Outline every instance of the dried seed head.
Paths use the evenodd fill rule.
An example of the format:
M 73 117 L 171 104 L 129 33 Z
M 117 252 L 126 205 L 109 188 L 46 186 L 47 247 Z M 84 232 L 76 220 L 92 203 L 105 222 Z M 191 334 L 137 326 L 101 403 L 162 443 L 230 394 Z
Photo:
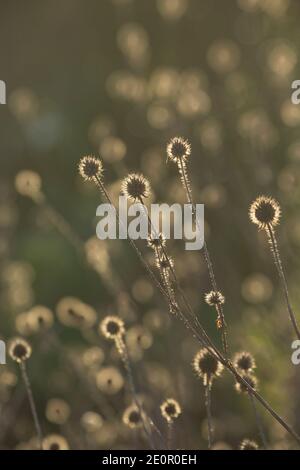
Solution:
M 148 181 L 142 174 L 133 173 L 124 178 L 122 184 L 121 189 L 124 195 L 129 199 L 136 201 L 148 197 L 150 193 L 150 185 Z
M 29 197 L 35 200 L 42 198 L 41 187 L 41 179 L 38 173 L 30 170 L 24 170 L 19 172 L 16 176 L 15 181 L 15 188 L 21 195 Z
M 33 307 L 28 313 L 28 321 L 32 332 L 35 333 L 49 329 L 53 324 L 54 319 L 53 318 L 53 314 L 51 310 L 46 307 L 38 305 L 38 306 Z
M 97 313 L 91 306 L 84 303 L 78 299 L 73 297 L 65 297 L 58 302 L 56 309 L 58 319 L 66 326 L 74 327 L 81 329 L 87 329 L 92 327 L 96 323 L 97 319 Z
M 161 413 L 163 417 L 167 420 L 167 422 L 171 424 L 176 419 L 180 416 L 181 412 L 181 408 L 179 404 L 175 399 L 169 398 L 162 403 L 160 407 Z
M 164 235 L 160 233 L 158 234 L 151 234 L 148 238 L 147 242 L 149 247 L 155 250 L 156 249 L 166 245 L 166 241 L 164 236 L 162 236 Z
M 251 372 L 255 369 L 256 365 L 254 358 L 250 353 L 246 352 L 240 352 L 235 355 L 233 362 L 234 362 L 234 366 L 242 372 Z
M 136 405 L 132 405 L 125 409 L 125 410 L 122 417 L 123 423 L 127 426 L 132 429 L 136 429 L 141 427 L 142 425 L 142 420 L 140 412 Z
M 119 371 L 116 367 L 110 366 L 112 367 L 105 367 L 99 370 L 96 376 L 96 384 L 100 391 L 109 395 L 113 395 L 117 393 L 121 390 L 124 385 L 124 379 Z
M 183 162 L 190 156 L 191 152 L 191 146 L 189 142 L 183 138 L 181 137 L 175 137 L 170 140 L 170 141 L 167 146 L 167 152 L 168 158 L 176 163 Z
M 89 433 L 93 433 L 98 431 L 99 430 L 100 430 L 103 425 L 103 420 L 102 416 L 98 413 L 93 411 L 86 411 L 81 417 L 80 422 L 85 431 Z
M 220 376 L 223 370 L 223 366 L 211 353 L 208 348 L 201 348 L 197 353 L 194 358 L 193 363 L 193 368 L 196 373 L 199 377 L 203 378 L 205 386 L 210 383 L 214 377 Z
M 55 434 L 51 434 L 47 436 L 43 439 L 43 441 L 42 446 L 44 450 L 69 450 L 69 446 L 66 440 L 63 436 Z
M 96 346 L 92 346 L 85 350 L 82 356 L 82 359 L 83 365 L 91 369 L 99 369 L 99 368 L 102 364 L 104 360 L 105 355 L 102 349 Z
M 121 337 L 125 334 L 125 328 L 123 320 L 120 317 L 116 316 L 107 316 L 102 321 L 99 326 L 99 332 L 106 338 L 115 340 Z
M 173 259 L 169 256 L 161 255 L 156 261 L 157 267 L 163 270 L 173 268 L 174 264 L 174 263 Z
M 46 411 L 45 413 L 47 418 L 49 422 L 56 424 L 62 425 L 62 424 L 66 423 L 70 415 L 70 407 L 66 401 L 61 399 L 50 399 L 47 403 L 46 407 Z
M 11 341 L 11 342 L 9 346 L 9 350 L 8 351 L 11 358 L 15 361 L 19 363 L 25 362 L 31 355 L 32 351 L 30 344 L 25 340 L 21 338 L 16 338 Z
M 281 209 L 279 203 L 274 199 L 270 197 L 264 196 L 259 196 L 256 200 L 252 202 L 249 211 L 249 215 L 250 219 L 254 224 L 258 225 L 259 229 L 267 229 L 268 226 L 274 227 L 274 226 L 278 225 L 281 214 Z
M 257 388 L 258 382 L 255 376 L 248 373 L 246 374 L 242 374 L 242 378 L 255 390 L 257 390 Z M 240 393 L 249 393 L 248 390 L 247 386 L 242 382 L 241 381 L 237 381 L 235 385 L 236 390 Z
M 240 450 L 258 450 L 258 445 L 255 441 L 247 439 L 245 439 L 241 442 L 240 446 Z
M 97 158 L 93 156 L 85 156 L 80 159 L 79 166 L 78 165 L 79 172 L 83 179 L 87 181 L 95 181 L 96 178 L 101 179 L 103 175 L 103 165 L 100 159 Z
M 221 305 L 225 303 L 225 298 L 221 292 L 217 291 L 210 291 L 209 293 L 205 294 L 205 301 L 208 305 L 213 306 L 217 306 Z

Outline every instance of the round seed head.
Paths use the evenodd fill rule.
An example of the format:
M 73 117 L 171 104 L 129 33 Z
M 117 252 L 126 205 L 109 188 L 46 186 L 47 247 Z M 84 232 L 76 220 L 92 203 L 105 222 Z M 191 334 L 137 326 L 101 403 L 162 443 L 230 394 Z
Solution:
M 18 363 L 20 363 L 24 362 L 31 356 L 32 350 L 30 344 L 25 340 L 21 338 L 16 338 L 11 341 L 11 342 L 9 346 L 9 351 L 8 351 L 11 358 Z
M 210 291 L 209 293 L 205 294 L 205 301 L 208 305 L 213 306 L 221 305 L 225 303 L 225 298 L 221 292 L 217 291 Z
M 135 201 L 146 198 L 150 195 L 150 185 L 148 181 L 142 174 L 132 173 L 127 176 L 122 182 L 121 189 L 124 195 L 129 199 Z
M 160 407 L 161 413 L 168 423 L 171 423 L 180 416 L 181 412 L 181 408 L 179 404 L 176 400 L 169 398 L 162 403 Z
M 258 381 L 257 381 L 256 377 L 248 373 L 246 373 L 242 375 L 242 378 L 255 390 L 257 390 Z M 248 390 L 247 386 L 242 382 L 241 381 L 237 381 L 235 385 L 236 390 L 240 393 L 249 393 Z
M 168 158 L 176 163 L 185 161 L 190 155 L 191 153 L 191 146 L 189 142 L 183 138 L 181 137 L 175 137 L 170 140 L 170 141 L 167 146 L 167 152 Z
M 28 321 L 31 329 L 33 333 L 37 333 L 41 331 L 45 331 L 47 329 L 51 328 L 52 325 L 54 320 L 52 311 L 46 307 L 38 305 L 38 306 L 33 307 L 28 313 Z
M 108 367 L 104 367 L 97 373 L 96 378 L 96 384 L 100 391 L 108 395 L 113 395 L 119 392 L 123 388 L 124 384 L 124 380 L 119 370 L 115 367 L 112 366 Z
M 266 229 L 270 226 L 273 227 L 278 225 L 280 219 L 281 213 L 281 209 L 279 203 L 274 199 L 270 197 L 264 196 L 259 196 L 256 200 L 252 202 L 249 211 L 249 216 L 251 221 L 259 227 L 259 229 Z
M 92 327 L 96 323 L 97 319 L 97 314 L 94 308 L 78 299 L 73 297 L 65 297 L 58 302 L 56 309 L 58 319 L 66 326 L 82 329 L 87 329 Z
M 125 334 L 125 328 L 124 323 L 122 319 L 116 316 L 108 316 L 104 318 L 100 324 L 99 329 L 101 334 L 105 337 L 109 339 L 114 339 L 112 340 L 119 338 Z
M 81 159 L 78 166 L 79 172 L 83 179 L 87 181 L 93 181 L 97 178 L 102 178 L 103 174 L 103 166 L 101 160 L 93 156 L 85 156 L 81 158 Z
M 142 420 L 141 415 L 139 410 L 136 405 L 131 405 L 124 411 L 122 419 L 124 424 L 130 428 L 132 429 L 136 429 L 141 427 L 142 425 Z
M 51 399 L 47 402 L 46 409 L 46 417 L 48 421 L 52 423 L 61 425 L 66 423 L 69 417 L 71 412 L 70 407 L 66 401 L 61 399 L 58 399 L 54 398 L 56 399 Z
M 42 446 L 44 450 L 69 450 L 69 446 L 66 440 L 63 436 L 55 434 L 51 434 L 47 436 L 43 439 L 43 441 Z
M 255 361 L 253 357 L 250 353 L 246 352 L 240 352 L 235 355 L 234 360 L 234 366 L 242 372 L 251 372 L 255 369 L 256 365 Z
M 213 378 L 220 376 L 223 370 L 223 366 L 211 353 L 208 348 L 201 348 L 197 353 L 194 358 L 193 363 L 193 368 L 195 372 L 199 377 L 203 378 L 205 385 L 211 382 Z
M 240 446 L 240 450 L 258 450 L 258 445 L 255 441 L 247 439 L 245 439 L 241 442 Z

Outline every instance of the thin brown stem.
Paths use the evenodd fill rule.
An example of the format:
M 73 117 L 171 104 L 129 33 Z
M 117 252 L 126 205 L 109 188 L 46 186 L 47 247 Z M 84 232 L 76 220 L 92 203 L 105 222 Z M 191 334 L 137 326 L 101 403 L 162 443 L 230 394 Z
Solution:
M 205 385 L 205 402 L 207 417 L 208 438 L 208 449 L 211 450 L 213 441 L 213 427 L 212 423 L 211 406 L 211 384 L 209 380 L 208 379 Z
M 40 424 L 34 399 L 32 390 L 29 378 L 27 372 L 25 362 L 21 362 L 20 365 L 21 372 L 22 376 L 25 386 L 29 402 L 32 415 L 38 439 L 39 447 L 41 451 L 42 449 L 42 442 L 43 438 Z

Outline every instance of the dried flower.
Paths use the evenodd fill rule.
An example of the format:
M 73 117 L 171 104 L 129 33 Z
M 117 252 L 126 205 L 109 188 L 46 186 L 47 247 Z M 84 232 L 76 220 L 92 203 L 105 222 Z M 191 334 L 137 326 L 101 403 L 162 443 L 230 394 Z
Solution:
M 170 141 L 167 146 L 167 154 L 169 159 L 177 163 L 181 162 L 182 163 L 183 162 L 190 156 L 191 152 L 191 146 L 189 142 L 183 138 L 181 137 L 175 137 L 170 140 Z
M 25 340 L 21 338 L 16 338 L 11 341 L 9 348 L 9 354 L 12 359 L 18 363 L 21 363 L 25 361 L 31 356 L 32 350 L 30 344 Z
M 169 398 L 162 403 L 160 407 L 161 412 L 162 416 L 166 419 L 169 424 L 173 423 L 173 421 L 179 417 L 181 413 L 181 408 L 179 404 L 175 399 Z
M 96 178 L 101 179 L 103 175 L 103 166 L 101 160 L 93 156 L 85 156 L 80 159 L 79 166 L 78 165 L 79 172 L 83 179 L 87 181 L 95 181 Z
M 243 374 L 242 377 L 254 390 L 258 390 L 257 389 L 258 382 L 255 376 L 248 374 Z M 247 386 L 241 381 L 239 380 L 238 379 L 235 385 L 236 390 L 240 393 L 249 393 Z
M 281 214 L 280 204 L 274 199 L 270 197 L 264 196 L 259 196 L 256 200 L 252 202 L 249 211 L 249 215 L 250 219 L 254 224 L 258 225 L 259 229 L 266 229 L 270 226 L 273 227 L 278 225 Z
M 208 348 L 203 348 L 198 351 L 193 360 L 193 368 L 197 375 L 203 378 L 205 385 L 209 384 L 214 378 L 220 376 L 223 370 L 223 366 L 211 353 Z
M 235 355 L 233 362 L 235 367 L 241 371 L 242 372 L 252 372 L 255 367 L 256 367 L 255 360 L 251 354 L 247 352 L 240 352 Z
M 133 173 L 130 174 L 123 180 L 121 188 L 124 195 L 129 199 L 136 201 L 149 196 L 150 192 L 150 185 L 148 181 L 142 174 Z
M 221 292 L 217 291 L 210 291 L 209 293 L 205 294 L 205 300 L 208 305 L 213 306 L 217 306 L 221 305 L 225 303 L 225 298 Z
M 125 409 L 122 419 L 124 424 L 130 428 L 132 429 L 136 429 L 142 426 L 142 421 L 140 412 L 136 405 L 133 404 Z
M 241 442 L 240 446 L 240 450 L 258 450 L 258 445 L 255 441 L 247 439 L 245 439 Z
M 69 450 L 69 446 L 66 440 L 63 436 L 56 434 L 50 434 L 43 439 L 43 450 Z
M 99 329 L 100 333 L 102 333 L 104 337 L 115 340 L 121 337 L 125 334 L 125 329 L 123 320 L 117 316 L 108 316 L 104 318 L 100 324 Z

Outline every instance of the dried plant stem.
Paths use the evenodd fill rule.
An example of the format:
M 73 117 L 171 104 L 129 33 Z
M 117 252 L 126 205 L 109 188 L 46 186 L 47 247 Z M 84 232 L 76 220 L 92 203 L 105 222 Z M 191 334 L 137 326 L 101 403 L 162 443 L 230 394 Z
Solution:
M 267 442 L 264 430 L 262 421 L 254 399 L 252 393 L 249 393 L 250 400 L 252 405 L 256 422 L 259 434 L 261 439 L 262 445 L 265 450 L 267 449 Z
M 231 361 L 224 357 L 207 334 L 196 315 L 191 311 L 189 311 L 189 317 L 186 317 L 182 310 L 177 307 L 177 312 L 179 316 L 183 321 L 185 325 L 192 333 L 202 346 L 209 348 L 211 354 L 224 365 L 228 371 L 232 373 L 236 380 L 243 384 L 246 388 L 261 404 L 271 415 L 298 443 L 300 446 L 300 437 L 288 423 L 280 416 L 258 392 L 251 387 L 245 379 L 241 376 L 233 365 Z M 140 260 L 146 269 L 150 277 L 164 297 L 165 297 L 169 303 L 169 296 L 164 288 L 153 273 L 151 268 L 145 260 L 133 241 L 129 237 L 129 242 L 136 252 Z M 101 180 L 96 177 L 96 182 L 102 193 L 111 205 L 112 203 L 108 194 L 105 189 Z M 117 214 L 117 220 L 119 220 L 118 213 Z M 194 316 L 191 318 L 191 313 Z
M 282 264 L 279 250 L 277 242 L 274 231 L 271 225 L 268 225 L 267 232 L 271 248 L 272 253 L 274 258 L 275 265 L 277 269 L 278 274 L 282 284 L 288 312 L 291 322 L 295 332 L 298 339 L 300 339 L 300 332 L 295 315 L 292 308 L 289 295 L 286 277 L 283 268 Z
M 22 376 L 26 389 L 29 402 L 32 415 L 37 434 L 39 445 L 40 450 L 42 450 L 42 442 L 43 438 L 40 424 L 34 399 L 32 390 L 29 378 L 27 373 L 26 366 L 24 362 L 20 362 L 20 367 Z
M 205 402 L 207 417 L 208 438 L 208 449 L 211 450 L 213 441 L 213 427 L 212 423 L 211 406 L 211 384 L 209 380 L 205 385 Z
M 172 422 L 168 422 L 167 437 L 167 450 L 172 450 L 173 442 L 173 430 L 174 426 Z

